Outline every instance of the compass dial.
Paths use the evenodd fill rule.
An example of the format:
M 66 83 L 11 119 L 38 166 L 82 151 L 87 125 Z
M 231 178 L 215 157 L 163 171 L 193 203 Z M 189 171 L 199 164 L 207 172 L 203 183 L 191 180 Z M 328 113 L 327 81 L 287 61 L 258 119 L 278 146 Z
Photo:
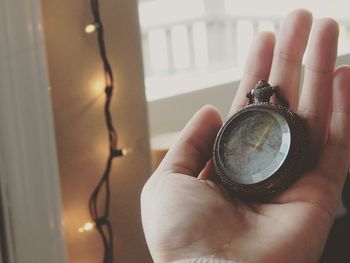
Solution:
M 291 145 L 291 135 L 289 126 L 286 120 L 280 114 L 268 109 L 262 109 L 258 111 L 249 111 L 242 114 L 237 118 L 233 119 L 226 128 L 222 135 L 219 147 L 219 153 L 224 172 L 234 182 L 240 184 L 251 184 L 258 183 L 268 178 L 278 170 L 286 159 Z

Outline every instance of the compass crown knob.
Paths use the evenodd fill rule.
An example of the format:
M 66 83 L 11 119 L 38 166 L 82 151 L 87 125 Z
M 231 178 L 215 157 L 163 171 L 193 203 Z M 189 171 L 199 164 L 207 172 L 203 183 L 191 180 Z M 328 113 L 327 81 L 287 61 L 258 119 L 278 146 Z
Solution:
M 253 96 L 254 102 L 262 103 L 263 102 L 270 102 L 270 99 L 274 93 L 274 89 L 273 88 L 268 82 L 264 80 L 260 80 L 256 85 L 251 95 Z

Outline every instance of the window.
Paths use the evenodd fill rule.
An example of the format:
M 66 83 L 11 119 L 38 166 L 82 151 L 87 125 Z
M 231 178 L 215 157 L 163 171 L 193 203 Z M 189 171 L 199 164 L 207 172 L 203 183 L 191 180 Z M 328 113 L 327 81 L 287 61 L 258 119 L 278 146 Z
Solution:
M 255 34 L 260 31 L 269 30 L 278 34 L 280 23 L 288 12 L 297 8 L 305 8 L 311 10 L 315 17 L 331 16 L 337 19 L 341 26 L 340 40 L 350 40 L 350 19 L 345 19 L 349 16 L 350 4 L 349 0 L 340 0 L 336 1 L 328 0 L 321 1 L 315 0 L 298 0 L 290 1 L 268 0 L 263 1 L 255 0 L 240 1 L 236 0 L 149 0 L 139 2 L 139 8 L 147 92 L 149 100 L 160 94 L 170 95 L 179 92 L 181 93 L 185 86 L 187 90 L 202 84 L 195 85 L 200 82 L 211 82 L 203 79 L 213 75 L 219 81 L 231 76 L 239 75 L 251 41 Z M 156 92 L 151 91 L 155 88 Z

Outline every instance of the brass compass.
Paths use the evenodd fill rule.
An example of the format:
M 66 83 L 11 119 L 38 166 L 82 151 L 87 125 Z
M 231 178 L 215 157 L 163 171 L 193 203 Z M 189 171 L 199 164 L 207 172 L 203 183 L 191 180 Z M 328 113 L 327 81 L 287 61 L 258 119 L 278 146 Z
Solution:
M 248 104 L 224 123 L 215 140 L 213 155 L 214 164 L 221 181 L 226 188 L 234 193 L 246 198 L 261 199 L 267 199 L 289 187 L 301 174 L 305 167 L 305 158 L 307 147 L 307 132 L 303 123 L 296 113 L 290 110 L 287 100 L 279 93 L 278 87 L 272 87 L 266 81 L 262 80 L 256 84 L 254 89 L 247 94 Z M 281 104 L 274 104 L 270 100 L 274 94 Z

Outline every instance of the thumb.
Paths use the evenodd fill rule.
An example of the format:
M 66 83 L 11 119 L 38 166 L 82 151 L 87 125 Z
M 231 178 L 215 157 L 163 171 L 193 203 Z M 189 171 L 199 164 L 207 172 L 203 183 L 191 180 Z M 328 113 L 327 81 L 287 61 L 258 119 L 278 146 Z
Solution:
M 160 174 L 169 172 L 174 173 L 179 173 L 196 177 L 203 168 L 212 155 L 212 150 L 216 135 L 222 124 L 221 118 L 217 110 L 211 106 L 205 106 L 195 114 L 182 131 L 178 140 L 169 150 L 157 170 Z

